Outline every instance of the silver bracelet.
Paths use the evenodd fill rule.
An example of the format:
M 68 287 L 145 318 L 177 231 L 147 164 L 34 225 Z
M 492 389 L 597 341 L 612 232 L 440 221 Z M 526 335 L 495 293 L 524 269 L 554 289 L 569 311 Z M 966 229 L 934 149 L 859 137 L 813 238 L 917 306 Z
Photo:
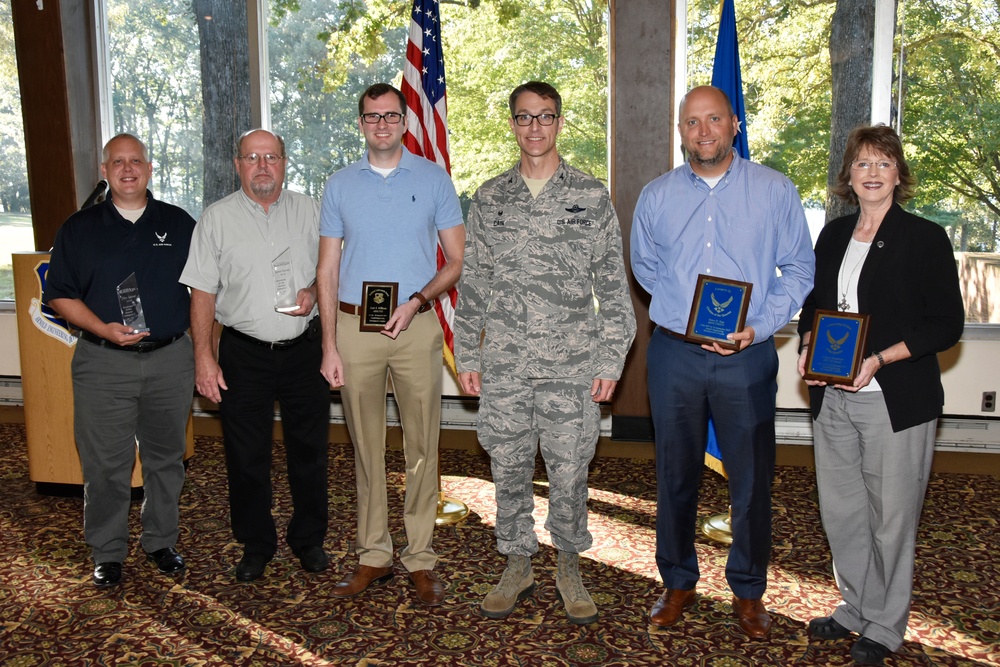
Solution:
M 876 351 L 877 352 L 873 352 L 873 356 L 877 359 L 879 365 L 879 369 L 881 369 L 885 364 L 884 359 L 881 353 Z

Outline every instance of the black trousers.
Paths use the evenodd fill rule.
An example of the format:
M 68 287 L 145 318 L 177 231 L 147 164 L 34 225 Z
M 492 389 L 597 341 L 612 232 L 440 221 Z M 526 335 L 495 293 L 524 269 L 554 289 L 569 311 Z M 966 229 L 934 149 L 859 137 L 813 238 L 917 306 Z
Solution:
M 274 401 L 279 401 L 293 510 L 286 534 L 287 542 L 295 554 L 310 546 L 322 546 L 328 526 L 327 470 L 328 462 L 329 386 L 320 373 L 322 354 L 319 332 L 286 349 L 271 349 L 230 334 L 225 329 L 220 341 L 219 361 L 228 389 L 222 392 L 220 407 L 228 476 L 231 521 L 235 539 L 244 544 L 246 553 L 272 557 L 277 549 L 277 535 L 272 510 L 273 495 L 271 477 Z

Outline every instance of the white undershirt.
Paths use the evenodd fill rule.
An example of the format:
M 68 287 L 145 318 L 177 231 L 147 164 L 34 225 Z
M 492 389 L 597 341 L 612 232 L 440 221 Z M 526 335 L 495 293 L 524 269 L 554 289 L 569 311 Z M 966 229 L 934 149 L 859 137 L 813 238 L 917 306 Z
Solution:
M 848 305 L 847 312 L 859 313 L 859 305 L 857 292 L 861 270 L 871 246 L 871 242 L 861 242 L 852 237 L 838 273 L 838 299 L 845 298 Z M 881 388 L 874 376 L 866 387 L 860 388 L 860 392 L 875 391 L 881 391 Z
M 139 209 L 124 209 L 116 205 L 115 207 L 122 217 L 134 224 L 142 215 L 145 210 L 146 205 Z
M 702 180 L 712 189 L 722 180 L 725 174 L 720 174 L 722 175 L 711 177 L 707 177 L 701 176 Z

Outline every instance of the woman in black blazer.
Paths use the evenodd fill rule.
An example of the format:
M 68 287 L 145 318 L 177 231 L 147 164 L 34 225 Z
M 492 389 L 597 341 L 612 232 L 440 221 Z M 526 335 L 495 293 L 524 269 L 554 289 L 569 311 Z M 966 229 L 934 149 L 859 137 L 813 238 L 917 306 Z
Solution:
M 823 228 L 816 245 L 815 287 L 803 306 L 798 326 L 802 344 L 798 370 L 804 374 L 814 315 L 817 308 L 870 315 L 866 354 L 854 383 L 846 386 L 807 380 L 814 423 L 814 448 L 821 515 L 833 556 L 833 567 L 842 600 L 831 616 L 814 619 L 808 624 L 811 635 L 821 639 L 838 639 L 860 634 L 850 653 L 859 664 L 879 664 L 902 644 L 910 606 L 915 539 L 934 449 L 937 417 L 942 413 L 944 397 L 936 354 L 959 342 L 965 317 L 953 250 L 943 227 L 901 209 L 913 192 L 914 180 L 904 159 L 900 139 L 890 127 L 858 127 L 850 134 L 834 193 L 860 206 L 859 212 L 832 221 Z

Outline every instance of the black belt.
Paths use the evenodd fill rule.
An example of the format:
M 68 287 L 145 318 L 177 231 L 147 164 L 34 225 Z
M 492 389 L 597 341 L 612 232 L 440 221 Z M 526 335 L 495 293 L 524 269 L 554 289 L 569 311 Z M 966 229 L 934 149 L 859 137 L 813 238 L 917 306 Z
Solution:
M 318 330 L 319 318 L 315 317 L 310 323 L 306 330 L 298 336 L 292 339 L 276 341 L 266 341 L 258 339 L 242 332 L 234 328 L 226 327 L 223 332 L 245 341 L 274 350 L 284 350 L 292 347 L 307 339 L 314 330 Z
M 677 339 L 687 342 L 683 335 L 668 329 L 662 326 L 657 325 L 657 329 L 666 334 Z
M 152 341 L 145 339 L 131 345 L 119 345 L 85 330 L 81 330 L 80 338 L 96 345 L 109 349 L 141 353 L 153 351 L 164 347 L 180 339 L 184 334 L 177 334 L 167 339 Z
M 339 307 L 340 311 L 352 315 L 361 315 L 362 306 L 340 302 Z M 429 302 L 422 304 L 417 311 L 419 313 L 423 313 L 433 308 L 433 302 Z

